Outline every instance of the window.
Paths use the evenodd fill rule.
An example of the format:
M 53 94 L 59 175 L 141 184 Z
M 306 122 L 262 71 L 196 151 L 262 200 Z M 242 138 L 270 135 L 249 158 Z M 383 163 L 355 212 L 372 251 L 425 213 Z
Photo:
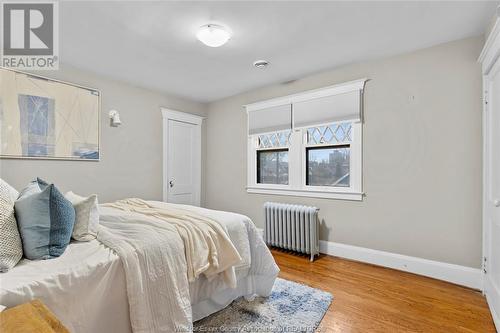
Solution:
M 348 144 L 344 146 L 322 147 L 311 147 L 306 149 L 307 177 L 306 185 L 315 186 L 350 187 L 350 148 Z
M 257 184 L 275 184 L 288 185 L 289 181 L 288 170 L 288 148 L 290 141 L 291 131 L 289 130 L 262 134 L 256 136 L 257 142 L 257 147 L 256 151 L 257 157 L 257 166 L 256 170 L 257 174 Z
M 307 129 L 307 142 L 309 145 L 322 144 L 335 144 L 347 142 L 351 142 L 352 124 L 345 122 L 338 124 L 330 124 L 325 126 L 321 126 L 311 127 Z
M 289 180 L 288 179 L 288 149 L 280 149 L 278 150 L 269 150 L 257 151 L 257 164 L 258 162 L 257 171 L 257 183 L 262 184 L 282 184 L 287 185 Z
M 285 130 L 287 131 L 282 131 L 271 133 L 261 134 L 257 136 L 258 141 L 258 145 L 259 149 L 265 148 L 269 148 L 288 147 L 290 143 L 291 130 Z
M 352 127 L 351 123 L 345 122 L 343 123 L 332 124 L 307 128 L 306 165 L 306 186 L 350 187 L 350 148 Z
M 362 200 L 362 141 L 361 98 L 365 80 L 360 80 L 343 85 L 335 86 L 248 105 L 246 107 L 248 114 L 248 180 L 247 193 L 257 193 L 314 197 L 353 200 Z

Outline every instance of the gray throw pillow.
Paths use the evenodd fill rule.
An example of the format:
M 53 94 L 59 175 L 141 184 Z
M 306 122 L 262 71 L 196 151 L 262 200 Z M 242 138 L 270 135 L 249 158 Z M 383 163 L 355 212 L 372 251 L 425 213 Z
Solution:
M 21 240 L 14 212 L 14 202 L 18 195 L 18 192 L 14 189 L 6 182 L 0 178 L 0 261 L 0 272 L 6 272 L 17 264 L 22 257 L 23 253 Z
M 63 194 L 52 184 L 48 184 L 41 179 L 37 179 L 29 184 L 21 193 L 18 199 L 15 203 L 15 210 L 23 245 L 23 251 L 25 257 L 32 260 L 53 258 L 62 255 L 70 241 L 75 219 L 75 211 L 71 202 L 64 198 Z

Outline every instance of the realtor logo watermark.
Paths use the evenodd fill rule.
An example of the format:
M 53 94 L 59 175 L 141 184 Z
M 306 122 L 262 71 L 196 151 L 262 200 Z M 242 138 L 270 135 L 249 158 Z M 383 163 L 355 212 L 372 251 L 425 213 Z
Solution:
M 59 18 L 58 13 L 58 2 L 38 2 L 34 3 L 24 2 L 1 2 L 1 8 L 2 26 L 3 30 L 2 35 L 1 55 L 0 62 L 1 66 L 8 68 L 27 70 L 57 70 L 59 66 L 59 53 L 58 43 L 59 35 L 58 22 Z

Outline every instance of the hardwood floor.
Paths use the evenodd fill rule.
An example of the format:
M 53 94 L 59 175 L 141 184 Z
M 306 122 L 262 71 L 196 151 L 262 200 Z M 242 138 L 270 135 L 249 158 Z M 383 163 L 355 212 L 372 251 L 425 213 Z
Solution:
M 273 249 L 272 253 L 281 270 L 280 277 L 327 291 L 333 294 L 334 299 L 321 324 L 320 332 L 480 332 L 495 332 L 494 325 L 485 299 L 480 292 L 445 282 L 400 271 L 323 255 L 312 263 L 305 257 Z

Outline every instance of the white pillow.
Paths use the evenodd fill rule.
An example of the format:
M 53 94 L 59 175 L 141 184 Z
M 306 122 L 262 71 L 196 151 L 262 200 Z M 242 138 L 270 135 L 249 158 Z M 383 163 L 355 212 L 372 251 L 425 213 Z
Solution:
M 19 193 L 6 182 L 0 178 L 0 272 L 6 272 L 17 264 L 21 259 L 23 254 L 21 238 L 19 233 L 14 211 L 14 203 Z
M 99 221 L 99 216 L 97 195 L 92 195 L 88 197 L 84 197 L 77 195 L 70 191 L 64 196 L 72 203 L 75 210 L 75 222 L 72 236 L 75 240 L 82 241 L 89 241 L 95 239 L 97 236 Z

